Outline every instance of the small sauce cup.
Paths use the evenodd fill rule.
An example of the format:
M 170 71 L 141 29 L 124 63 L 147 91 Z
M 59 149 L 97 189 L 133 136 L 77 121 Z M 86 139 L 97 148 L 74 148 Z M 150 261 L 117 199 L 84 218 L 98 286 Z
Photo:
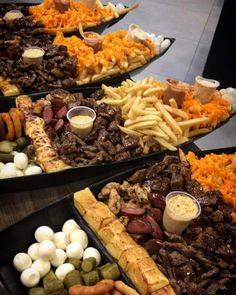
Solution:
M 92 130 L 94 121 L 96 117 L 96 114 L 94 110 L 88 107 L 82 106 L 77 106 L 79 107 L 74 107 L 70 109 L 67 113 L 67 119 L 68 119 L 70 123 L 71 131 L 77 135 L 83 137 L 89 134 Z
M 95 53 L 101 50 L 102 48 L 103 37 L 97 33 L 96 32 L 88 31 L 86 32 L 84 32 L 83 35 L 84 41 L 86 45 L 93 48 Z
M 8 25 L 11 25 L 12 24 L 14 20 L 19 19 L 23 17 L 23 14 L 18 10 L 11 10 L 9 11 L 5 14 L 3 18 Z
M 174 233 L 179 235 L 187 228 L 191 221 L 199 216 L 201 212 L 201 207 L 199 203 L 196 198 L 189 194 L 185 192 L 179 191 L 175 191 L 170 193 L 166 196 L 166 205 L 163 216 L 163 227 L 167 232 Z
M 131 24 L 125 38 L 128 40 L 137 42 L 141 42 L 145 41 L 148 37 L 148 34 L 139 26 L 135 24 Z
M 212 98 L 217 88 L 219 87 L 220 83 L 216 80 L 208 79 L 200 76 L 196 76 L 195 80 L 194 91 L 194 97 L 198 99 L 204 104 L 208 103 Z
M 186 94 L 190 89 L 191 91 L 191 86 L 188 84 L 181 81 L 174 79 L 168 78 L 166 79 L 167 87 L 165 91 L 164 90 L 164 95 L 163 99 L 164 103 L 169 105 L 169 100 L 172 98 L 174 98 L 179 108 L 182 104 Z
M 33 46 L 24 50 L 23 54 L 22 55 L 24 62 L 28 64 L 33 64 L 40 65 L 42 63 L 45 52 L 42 48 L 34 46 Z
M 62 14 L 66 12 L 70 7 L 70 1 L 68 0 L 54 0 L 54 2 L 55 6 L 59 13 L 63 13 Z

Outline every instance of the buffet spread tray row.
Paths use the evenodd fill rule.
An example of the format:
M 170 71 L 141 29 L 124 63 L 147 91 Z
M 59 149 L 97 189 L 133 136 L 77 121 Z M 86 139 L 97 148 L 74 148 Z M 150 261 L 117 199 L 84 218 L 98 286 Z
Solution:
M 235 233 L 235 224 L 230 222 L 236 218 L 232 207 L 235 197 L 227 188 L 235 189 L 235 148 L 184 154 L 167 155 L 161 160 L 109 177 L 61 200 L 27 217 L 21 221 L 0 232 L 1 241 L 0 250 L 0 278 L 9 294 L 25 294 L 30 287 L 30 294 L 52 294 L 48 290 L 68 290 L 70 294 L 101 294 L 98 287 L 108 284 L 107 290 L 118 287 L 119 294 L 235 294 L 235 249 L 234 245 Z M 97 263 L 97 269 L 92 268 L 88 273 L 88 259 Z M 90 288 L 86 277 L 93 277 L 94 282 Z M 29 281 L 29 275 L 40 273 L 36 279 Z M 51 259 L 52 251 L 58 251 L 58 258 Z M 223 182 L 224 184 L 218 192 L 218 184 Z M 19 243 L 11 243 L 12 239 L 17 239 Z M 211 176 L 206 177 L 211 170 Z M 221 173 L 217 168 L 221 166 Z M 110 270 L 105 273 L 104 268 Z M 17 238 L 21 235 L 22 239 Z

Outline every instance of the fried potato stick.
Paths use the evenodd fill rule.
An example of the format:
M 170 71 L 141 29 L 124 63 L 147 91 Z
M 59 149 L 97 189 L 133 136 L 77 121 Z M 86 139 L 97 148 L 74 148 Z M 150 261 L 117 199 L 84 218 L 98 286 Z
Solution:
M 116 289 L 120 292 L 125 295 L 139 295 L 134 289 L 128 286 L 124 283 L 121 281 L 116 281 L 115 284 L 115 289 Z
M 93 286 L 84 286 L 79 284 L 74 286 L 69 289 L 69 294 L 72 295 L 102 295 L 107 293 L 111 291 L 114 287 L 114 281 L 110 280 L 102 280 Z

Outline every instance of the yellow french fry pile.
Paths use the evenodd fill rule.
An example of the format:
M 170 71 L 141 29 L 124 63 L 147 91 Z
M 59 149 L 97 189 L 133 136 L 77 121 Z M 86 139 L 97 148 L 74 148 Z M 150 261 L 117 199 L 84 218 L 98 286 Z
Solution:
M 153 76 L 136 82 L 129 80 L 123 81 L 120 87 L 111 87 L 104 85 L 101 86 L 104 91 L 104 98 L 97 103 L 101 103 L 103 102 L 115 106 L 119 106 L 122 111 L 122 115 L 125 121 L 123 126 L 119 126 L 120 130 L 127 134 L 139 137 L 140 141 L 145 153 L 149 153 L 149 148 L 147 143 L 150 136 L 160 143 L 161 149 L 176 150 L 176 146 L 189 140 L 190 137 L 210 131 L 208 128 L 200 128 L 200 125 L 209 121 L 210 120 L 206 117 L 190 119 L 186 112 L 178 108 L 175 100 L 170 98 L 170 105 L 163 104 L 162 100 L 162 96 L 166 86 L 164 83 L 154 81 Z

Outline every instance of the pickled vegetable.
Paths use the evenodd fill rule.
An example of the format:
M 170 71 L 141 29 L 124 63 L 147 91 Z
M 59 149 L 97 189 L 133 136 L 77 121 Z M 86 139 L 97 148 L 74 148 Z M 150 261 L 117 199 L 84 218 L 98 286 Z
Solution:
M 14 156 L 12 154 L 6 153 L 0 153 L 0 162 L 6 163 L 9 162 L 13 162 Z
M 103 279 L 114 280 L 114 281 L 118 279 L 120 276 L 120 272 L 118 267 L 117 264 L 113 263 L 114 264 L 107 265 L 100 270 L 100 273 Z
M 10 142 L 11 145 L 14 151 L 16 151 L 18 148 L 18 146 L 16 142 Z
M 0 144 L 0 152 L 3 153 L 9 153 L 13 151 L 13 146 L 10 141 L 1 141 Z
M 15 141 L 19 149 L 21 149 L 21 150 L 26 146 L 27 142 L 25 137 L 21 137 L 15 140 Z
M 78 270 L 74 270 L 68 273 L 63 281 L 64 284 L 67 289 L 68 289 L 73 286 L 77 284 L 83 284 L 83 282 L 79 271 Z
M 95 269 L 96 265 L 96 259 L 94 257 L 90 257 L 85 259 L 84 259 L 81 264 L 82 271 L 86 273 L 89 272 L 90 272 Z
M 29 292 L 29 295 L 45 295 L 44 288 L 38 287 L 34 288 L 31 288 Z
M 75 268 L 77 270 L 81 271 L 81 260 L 76 258 L 69 258 L 68 257 L 67 262 L 72 264 Z
M 51 271 L 43 278 L 43 284 L 45 292 L 45 294 L 50 295 L 52 295 L 63 294 L 64 288 L 64 286 L 62 282 L 56 278 L 55 274 Z
M 82 273 L 82 277 L 85 284 L 85 285 L 90 286 L 94 285 L 98 282 L 100 281 L 100 277 L 97 271 L 93 271 L 86 273 Z

